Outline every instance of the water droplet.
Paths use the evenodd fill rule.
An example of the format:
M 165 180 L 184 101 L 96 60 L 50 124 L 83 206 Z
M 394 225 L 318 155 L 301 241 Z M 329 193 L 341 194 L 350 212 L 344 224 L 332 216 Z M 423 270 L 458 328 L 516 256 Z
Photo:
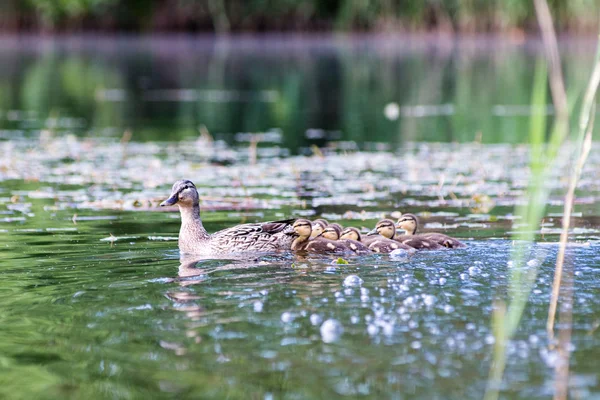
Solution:
M 255 312 L 262 312 L 263 308 L 263 303 L 260 301 L 255 301 L 253 304 L 253 308 Z
M 432 295 L 423 295 L 423 300 L 425 305 L 430 306 L 431 306 L 436 303 L 436 298 Z
M 322 318 L 320 315 L 316 314 L 312 314 L 310 317 L 310 321 L 313 326 L 315 326 L 321 323 L 322 322 Z
M 328 319 L 321 325 L 320 330 L 321 335 L 323 342 L 327 343 L 331 343 L 335 341 L 340 337 L 343 332 L 343 327 L 340 322 L 334 319 Z
M 344 280 L 343 285 L 346 286 L 350 287 L 353 286 L 360 286 L 363 282 L 363 280 L 359 277 L 356 275 L 348 275 Z
M 293 321 L 295 317 L 292 313 L 288 312 L 284 312 L 281 316 L 281 321 L 285 323 L 289 323 Z

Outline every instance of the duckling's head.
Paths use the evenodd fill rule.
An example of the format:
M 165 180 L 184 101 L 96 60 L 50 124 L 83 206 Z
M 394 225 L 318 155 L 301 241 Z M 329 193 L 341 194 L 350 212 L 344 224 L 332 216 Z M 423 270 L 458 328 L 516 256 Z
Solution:
M 351 227 L 344 229 L 341 233 L 340 238 L 343 239 L 350 239 L 352 240 L 361 241 L 361 235 L 358 229 L 353 227 Z
M 335 240 L 333 241 L 339 240 L 341 234 L 341 230 L 338 224 L 331 224 L 325 228 L 320 236 L 330 240 Z
M 311 238 L 317 237 L 318 236 L 322 234 L 325 229 L 328 225 L 327 221 L 323 219 L 318 219 L 312 222 L 312 231 Z
M 386 238 L 391 239 L 395 236 L 396 232 L 396 227 L 393 221 L 388 219 L 383 219 L 378 222 L 375 228 L 367 235 L 374 235 L 378 234 Z
M 197 190 L 195 186 L 191 181 L 187 180 L 181 180 L 174 183 L 169 198 L 161 203 L 160 206 L 171 206 L 177 204 L 180 206 L 191 206 L 199 204 L 199 198 Z
M 406 213 L 408 214 L 403 214 L 399 219 L 397 223 L 397 228 L 403 229 L 408 233 L 406 234 L 412 235 L 416 233 L 417 228 L 418 224 L 417 218 L 414 214 L 410 214 Z
M 307 238 L 311 236 L 312 229 L 312 225 L 310 221 L 306 219 L 298 219 L 293 223 L 293 228 L 295 232 L 299 237 L 303 238 Z

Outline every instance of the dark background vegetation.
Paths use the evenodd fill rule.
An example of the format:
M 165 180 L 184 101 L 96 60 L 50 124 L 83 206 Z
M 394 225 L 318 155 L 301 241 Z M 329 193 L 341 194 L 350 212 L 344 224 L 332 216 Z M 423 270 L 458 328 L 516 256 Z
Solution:
M 0 32 L 42 32 L 49 33 L 72 32 L 127 32 L 134 33 L 157 32 L 252 32 L 275 31 L 285 32 L 344 31 L 433 31 L 467 33 L 478 32 L 498 32 L 516 34 L 525 33 L 536 28 L 535 15 L 532 1 L 521 0 L 272 0 L 1 0 L 0 5 Z M 598 24 L 598 0 L 550 0 L 549 4 L 558 30 L 572 33 L 595 32 Z

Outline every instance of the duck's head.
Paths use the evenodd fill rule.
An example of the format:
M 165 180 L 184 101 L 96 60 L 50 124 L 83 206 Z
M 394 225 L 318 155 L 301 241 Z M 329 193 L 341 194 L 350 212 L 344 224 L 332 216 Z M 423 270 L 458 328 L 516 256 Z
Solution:
M 312 228 L 312 224 L 309 220 L 305 219 L 298 219 L 293 223 L 293 228 L 295 232 L 299 237 L 303 238 L 307 238 L 311 236 Z
M 195 186 L 192 181 L 186 180 L 181 180 L 174 183 L 169 198 L 162 202 L 159 206 L 171 206 L 177 204 L 181 206 L 192 206 L 199 203 L 199 198 L 197 190 Z
M 350 239 L 352 240 L 361 241 L 361 235 L 358 229 L 353 227 L 348 227 L 341 232 L 340 238 L 343 239 Z
M 327 221 L 323 219 L 317 219 L 312 222 L 312 231 L 311 238 L 317 237 L 317 236 L 321 235 L 327 226 L 329 225 Z
M 341 233 L 342 229 L 340 228 L 339 224 L 331 224 L 325 228 L 321 234 L 322 237 L 331 240 L 339 240 Z
M 368 235 L 376 235 L 378 234 L 386 238 L 391 239 L 395 236 L 396 232 L 396 227 L 393 221 L 388 219 L 383 219 L 378 222 L 373 230 L 368 233 Z
M 412 235 L 416 233 L 417 228 L 418 224 L 417 217 L 413 214 L 406 213 L 402 215 L 399 219 L 396 226 L 397 228 L 405 230 L 408 234 Z

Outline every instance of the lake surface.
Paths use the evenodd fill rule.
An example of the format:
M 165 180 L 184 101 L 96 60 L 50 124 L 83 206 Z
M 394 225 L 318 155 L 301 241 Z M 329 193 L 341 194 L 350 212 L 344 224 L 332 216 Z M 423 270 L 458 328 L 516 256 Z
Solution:
M 490 318 L 494 301 L 506 295 L 512 232 L 521 222 L 512 214 L 527 186 L 527 121 L 529 100 L 533 62 L 540 52 L 535 44 L 480 41 L 441 44 L 424 41 L 361 40 L 217 41 L 182 39 L 86 39 L 50 41 L 27 38 L 0 40 L 0 110 L 0 278 L 0 397 L 9 399 L 150 398 L 397 398 L 448 399 L 481 398 L 486 386 L 494 341 Z M 192 179 L 199 188 L 204 224 L 210 232 L 240 223 L 293 217 L 322 218 L 367 230 L 379 219 L 410 211 L 418 214 L 424 229 L 454 235 L 469 245 L 463 250 L 420 252 L 410 258 L 382 255 L 347 257 L 348 265 L 335 264 L 336 257 L 284 253 L 233 259 L 180 259 L 176 241 L 180 220 L 177 212 L 156 207 L 168 196 L 172 182 L 182 178 Z M 567 257 L 566 280 L 574 285 L 570 393 L 573 398 L 600 398 L 599 364 L 600 286 L 600 147 L 595 143 L 579 184 Z M 549 349 L 545 326 L 556 254 L 565 184 L 560 165 L 551 181 L 553 189 L 544 221 L 526 255 L 538 272 L 522 322 L 508 348 L 508 361 L 501 398 L 544 399 L 552 396 L 557 352 Z M 568 42 L 565 69 L 571 85 L 585 84 L 594 48 L 586 42 Z M 203 123 L 211 134 L 198 134 Z
M 515 41 L 481 38 L 454 40 L 407 36 L 310 38 L 285 37 L 214 39 L 205 37 L 155 38 L 117 38 L 89 37 L 51 40 L 37 37 L 0 38 L 0 128 L 19 134 L 42 128 L 85 135 L 120 136 L 129 128 L 136 140 L 176 140 L 197 135 L 200 126 L 231 144 L 244 139 L 236 133 L 275 131 L 283 133 L 281 145 L 295 154 L 314 144 L 321 146 L 333 140 L 350 140 L 360 145 L 375 142 L 393 147 L 409 141 L 469 142 L 479 137 L 485 143 L 519 143 L 527 141 L 528 116 L 534 113 L 552 113 L 552 107 L 530 110 L 533 76 L 536 62 L 543 54 L 538 41 Z M 565 39 L 561 44 L 565 79 L 570 91 L 578 94 L 587 84 L 595 51 L 595 40 Z

